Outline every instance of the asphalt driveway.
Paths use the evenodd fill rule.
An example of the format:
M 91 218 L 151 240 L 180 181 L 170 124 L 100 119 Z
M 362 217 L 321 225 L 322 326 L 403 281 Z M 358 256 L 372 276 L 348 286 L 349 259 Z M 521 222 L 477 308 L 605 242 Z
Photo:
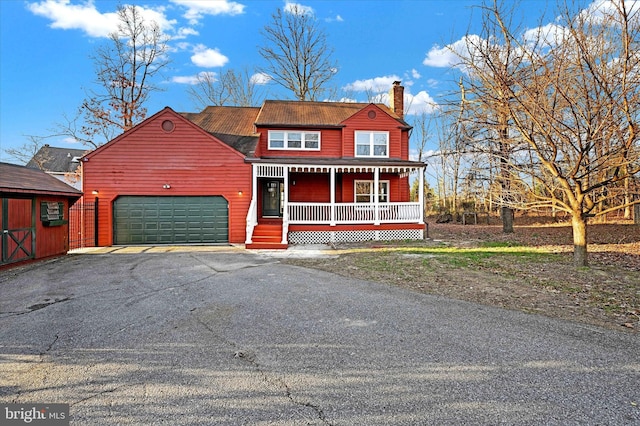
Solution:
M 640 336 L 415 293 L 403 289 L 280 264 L 278 258 L 233 248 L 195 247 L 133 247 L 70 255 L 56 260 L 0 272 L 0 403 L 69 403 L 73 425 L 211 424 L 320 425 L 514 424 L 640 424 Z

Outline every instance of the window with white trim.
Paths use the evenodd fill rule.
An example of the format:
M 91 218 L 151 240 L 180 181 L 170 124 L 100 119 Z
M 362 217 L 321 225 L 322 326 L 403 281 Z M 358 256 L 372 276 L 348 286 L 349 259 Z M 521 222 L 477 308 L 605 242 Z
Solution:
M 375 131 L 355 131 L 355 157 L 389 157 L 389 132 Z
M 290 131 L 270 131 L 268 133 L 268 148 L 278 150 L 320 150 L 320 132 L 312 132 L 298 131 L 294 132 Z
M 355 203 L 374 203 L 375 198 L 374 189 L 375 185 L 374 181 L 357 180 L 354 182 L 355 188 Z M 379 181 L 378 194 L 378 199 L 380 203 L 387 203 L 389 200 L 389 181 Z

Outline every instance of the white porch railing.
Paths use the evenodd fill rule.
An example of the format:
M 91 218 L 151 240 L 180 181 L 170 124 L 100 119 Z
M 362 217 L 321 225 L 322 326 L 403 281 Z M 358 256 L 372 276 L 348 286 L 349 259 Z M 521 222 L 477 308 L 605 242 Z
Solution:
M 422 223 L 423 215 L 420 203 L 415 202 L 407 203 L 381 203 L 377 205 L 378 212 L 376 213 L 376 204 L 356 203 L 310 203 L 288 202 L 288 224 L 365 224 L 388 223 Z

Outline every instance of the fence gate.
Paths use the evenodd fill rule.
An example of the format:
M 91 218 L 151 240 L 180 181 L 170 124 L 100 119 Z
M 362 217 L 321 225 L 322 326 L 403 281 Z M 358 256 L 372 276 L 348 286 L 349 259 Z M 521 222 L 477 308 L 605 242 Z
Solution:
M 74 205 L 70 207 L 69 214 L 69 250 L 87 247 L 93 247 L 97 246 L 97 235 L 98 215 L 97 202 L 88 202 L 80 200 Z
M 35 205 L 34 199 L 28 198 L 23 199 L 9 198 L 1 198 L 0 219 L 2 227 L 2 233 L 0 239 L 0 265 L 12 263 L 32 259 L 35 257 Z

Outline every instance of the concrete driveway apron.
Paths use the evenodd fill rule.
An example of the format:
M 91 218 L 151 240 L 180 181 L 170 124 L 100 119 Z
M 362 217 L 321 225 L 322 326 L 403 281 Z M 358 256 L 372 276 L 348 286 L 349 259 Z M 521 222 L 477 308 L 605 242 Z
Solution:
M 0 272 L 0 403 L 69 403 L 73 425 L 151 424 L 184 425 L 206 424 L 323 425 L 525 424 L 640 424 L 640 340 L 637 334 L 618 332 L 416 293 L 394 287 L 281 264 L 276 257 L 235 248 L 197 247 L 117 247 L 80 254 Z

